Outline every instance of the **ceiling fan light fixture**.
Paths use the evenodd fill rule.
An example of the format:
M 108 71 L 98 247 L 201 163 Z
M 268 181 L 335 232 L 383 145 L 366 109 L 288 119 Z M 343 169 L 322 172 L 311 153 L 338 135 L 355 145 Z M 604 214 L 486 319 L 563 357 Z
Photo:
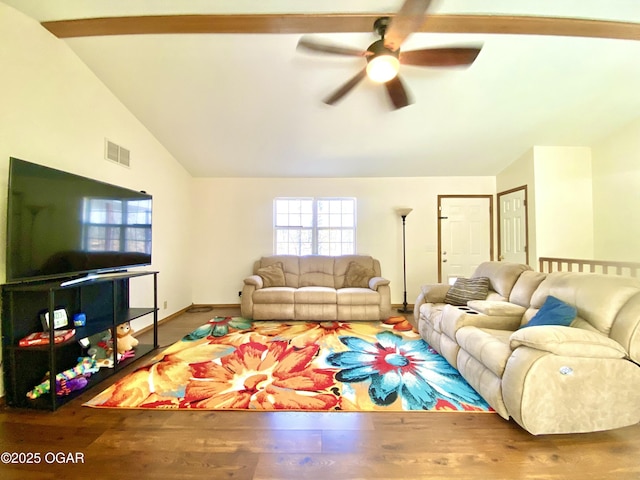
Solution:
M 394 78 L 398 73 L 400 65 L 398 56 L 399 52 L 395 52 L 389 49 L 384 46 L 384 40 L 379 40 L 370 45 L 367 51 L 368 54 L 366 71 L 369 78 L 373 81 L 379 83 L 384 83 Z
M 400 64 L 398 58 L 392 55 L 379 55 L 369 60 L 366 69 L 368 77 L 373 81 L 379 83 L 384 83 L 394 78 L 398 73 Z

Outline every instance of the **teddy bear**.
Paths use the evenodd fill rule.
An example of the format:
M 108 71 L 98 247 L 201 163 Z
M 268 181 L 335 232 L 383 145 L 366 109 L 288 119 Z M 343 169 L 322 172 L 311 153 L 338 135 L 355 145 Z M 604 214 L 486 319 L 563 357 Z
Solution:
M 134 331 L 131 327 L 129 322 L 125 322 L 118 325 L 116 329 L 117 337 L 117 353 L 121 355 L 128 351 L 130 351 L 140 343 L 133 335 Z

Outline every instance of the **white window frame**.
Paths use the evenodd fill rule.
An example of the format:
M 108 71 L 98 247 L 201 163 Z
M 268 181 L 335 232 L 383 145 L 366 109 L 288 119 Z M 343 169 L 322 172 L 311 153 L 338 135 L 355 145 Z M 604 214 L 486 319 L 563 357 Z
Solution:
M 276 197 L 274 201 L 273 208 L 274 242 L 274 254 L 309 255 L 314 254 L 334 256 L 350 254 L 356 254 L 357 208 L 356 198 L 350 197 Z M 323 207 L 329 209 L 325 212 L 320 211 Z

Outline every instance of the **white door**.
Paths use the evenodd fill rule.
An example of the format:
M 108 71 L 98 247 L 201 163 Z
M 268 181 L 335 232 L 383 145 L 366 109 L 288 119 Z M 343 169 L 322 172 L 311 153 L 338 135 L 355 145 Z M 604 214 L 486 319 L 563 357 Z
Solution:
M 526 195 L 526 187 L 503 193 L 498 194 L 499 212 L 498 225 L 499 223 L 499 249 L 498 256 L 499 260 L 524 264 L 528 264 L 527 241 L 527 218 Z
M 469 277 L 480 263 L 491 260 L 492 231 L 491 227 L 492 217 L 492 196 L 467 197 L 443 196 L 439 198 L 440 250 L 440 269 L 439 273 L 440 281 L 447 283 L 458 277 Z

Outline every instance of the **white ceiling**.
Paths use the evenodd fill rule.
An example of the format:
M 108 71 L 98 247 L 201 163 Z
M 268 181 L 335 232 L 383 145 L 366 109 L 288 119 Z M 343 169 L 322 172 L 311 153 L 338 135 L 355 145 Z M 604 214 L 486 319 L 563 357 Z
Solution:
M 326 106 L 321 101 L 362 68 L 365 60 L 304 53 L 295 49 L 300 34 L 185 34 L 84 37 L 65 39 L 70 47 L 194 177 L 307 177 L 495 175 L 534 145 L 590 145 L 640 116 L 640 41 L 549 36 L 452 34 L 419 33 L 411 36 L 402 49 L 483 43 L 482 51 L 470 69 L 402 67 L 401 76 L 416 103 L 398 111 L 391 110 L 383 86 L 362 82 L 336 106 Z M 1 0 L 40 21 L 109 16 L 194 13 L 262 13 L 391 12 L 398 9 L 402 1 L 315 0 L 229 1 L 184 0 L 172 2 L 113 0 L 108 2 L 23 0 Z M 432 3 L 431 13 L 474 13 L 561 16 L 640 22 L 640 1 L 634 0 L 461 1 L 445 0 Z M 375 34 L 318 34 L 319 38 L 363 49 L 376 39 Z

